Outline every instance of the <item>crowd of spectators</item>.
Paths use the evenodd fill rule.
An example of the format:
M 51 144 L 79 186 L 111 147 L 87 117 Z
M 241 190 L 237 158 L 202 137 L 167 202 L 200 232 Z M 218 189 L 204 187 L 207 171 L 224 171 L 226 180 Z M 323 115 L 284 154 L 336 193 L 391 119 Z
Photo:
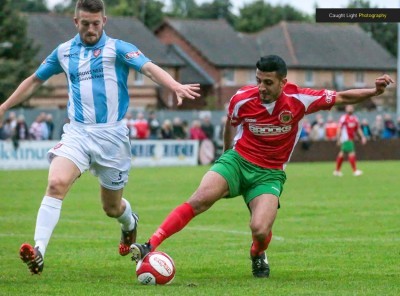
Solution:
M 300 140 L 305 142 L 310 141 L 320 141 L 324 140 L 329 141 L 337 141 L 338 118 L 336 121 L 330 114 L 325 120 L 321 114 L 317 114 L 314 120 L 311 123 L 306 117 L 303 123 L 302 130 L 300 136 Z M 384 115 L 378 114 L 375 118 L 371 125 L 366 117 L 360 120 L 360 127 L 365 137 L 369 140 L 400 138 L 400 117 L 398 117 L 396 123 L 393 119 L 391 114 L 385 113 Z
M 33 122 L 29 126 L 23 114 L 17 116 L 15 112 L 10 112 L 4 121 L 0 123 L 0 140 L 12 140 L 17 149 L 20 140 L 52 140 L 54 132 L 54 126 L 53 117 L 51 113 L 47 113 L 43 112 L 39 114 Z
M 135 140 L 152 139 L 160 140 L 165 139 L 189 139 L 200 140 L 209 139 L 213 141 L 217 141 L 222 138 L 220 131 L 223 127 L 219 126 L 214 126 L 210 116 L 206 115 L 189 123 L 189 122 L 178 117 L 171 119 L 166 119 L 162 121 L 158 120 L 157 115 L 153 112 L 149 112 L 147 119 L 145 118 L 144 113 L 140 112 L 136 113 L 136 119 L 129 111 L 124 119 L 129 131 L 130 138 Z M 221 125 L 225 123 L 222 120 Z
M 129 135 L 131 139 L 139 140 L 148 139 L 158 140 L 167 139 L 194 139 L 199 140 L 210 139 L 217 145 L 222 144 L 222 137 L 223 127 L 226 120 L 226 116 L 221 117 L 219 125 L 212 124 L 211 115 L 207 114 L 190 122 L 177 117 L 160 121 L 155 112 L 150 112 L 146 115 L 142 112 L 137 112 L 134 117 L 132 112 L 128 112 L 124 120 L 129 130 Z M 12 140 L 16 146 L 20 140 L 52 140 L 54 136 L 54 124 L 52 114 L 43 112 L 39 114 L 33 122 L 29 125 L 25 120 L 24 115 L 21 114 L 17 116 L 15 112 L 10 112 L 5 120 L 0 123 L 0 140 Z M 336 141 L 337 130 L 338 126 L 338 118 L 335 119 L 332 115 L 328 115 L 325 120 L 322 114 L 317 114 L 315 118 L 310 121 L 307 117 L 304 119 L 299 141 L 305 142 L 320 141 L 324 140 L 329 141 Z M 366 138 L 370 140 L 400 138 L 400 117 L 395 121 L 389 113 L 375 115 L 377 116 L 371 124 L 365 117 L 360 120 L 360 126 Z M 59 138 L 58 133 L 54 138 Z

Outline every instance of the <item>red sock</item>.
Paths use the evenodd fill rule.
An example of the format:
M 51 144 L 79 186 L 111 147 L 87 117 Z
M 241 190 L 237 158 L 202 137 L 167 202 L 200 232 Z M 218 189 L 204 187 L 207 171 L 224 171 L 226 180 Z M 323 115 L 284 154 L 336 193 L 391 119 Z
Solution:
M 251 256 L 256 256 L 260 255 L 267 249 L 272 238 L 272 232 L 271 230 L 269 234 L 264 241 L 258 241 L 253 235 L 253 241 L 250 252 Z
M 341 169 L 341 168 L 343 161 L 344 157 L 342 156 L 338 156 L 336 160 L 336 171 L 340 171 Z
M 355 170 L 356 172 L 356 156 L 354 155 L 350 156 L 349 157 L 349 161 L 354 172 Z
M 167 238 L 183 229 L 191 220 L 195 216 L 193 208 L 190 204 L 186 202 L 176 208 L 168 215 L 160 226 L 157 230 L 151 237 L 149 241 L 153 251 Z

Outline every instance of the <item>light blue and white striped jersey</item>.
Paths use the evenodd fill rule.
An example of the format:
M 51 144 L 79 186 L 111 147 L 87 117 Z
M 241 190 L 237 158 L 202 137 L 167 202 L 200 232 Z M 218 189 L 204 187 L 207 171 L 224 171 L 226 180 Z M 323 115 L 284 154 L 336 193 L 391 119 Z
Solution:
M 150 61 L 137 47 L 132 44 L 117 39 L 109 38 L 103 30 L 102 38 L 94 45 L 86 46 L 81 40 L 78 33 L 73 39 L 59 45 L 45 60 L 41 65 L 36 72 L 36 76 L 42 80 L 47 80 L 53 75 L 65 72 L 67 77 L 69 98 L 68 105 L 68 116 L 71 121 L 83 123 L 113 123 L 119 121 L 124 118 L 129 105 L 129 99 L 127 83 L 130 67 L 139 72 L 143 65 Z

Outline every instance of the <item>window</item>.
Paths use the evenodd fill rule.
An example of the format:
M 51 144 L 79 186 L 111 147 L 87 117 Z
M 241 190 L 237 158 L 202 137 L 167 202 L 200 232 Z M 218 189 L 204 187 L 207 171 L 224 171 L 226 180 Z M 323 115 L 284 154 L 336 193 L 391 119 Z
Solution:
M 344 89 L 344 79 L 343 72 L 339 71 L 335 71 L 334 73 L 333 82 L 334 88 L 339 91 Z
M 223 78 L 224 84 L 229 85 L 234 85 L 234 70 L 232 69 L 225 69 L 223 72 Z
M 247 71 L 247 83 L 250 84 L 254 84 L 258 83 L 256 81 L 256 71 L 253 69 Z
M 134 77 L 134 84 L 137 85 L 143 85 L 144 83 L 144 78 L 142 73 L 135 71 L 134 74 L 135 72 Z
M 314 86 L 314 72 L 311 70 L 306 70 L 305 75 L 305 86 L 310 87 L 310 86 Z
M 357 87 L 361 87 L 365 86 L 364 76 L 364 72 L 359 71 L 355 73 L 355 86 Z

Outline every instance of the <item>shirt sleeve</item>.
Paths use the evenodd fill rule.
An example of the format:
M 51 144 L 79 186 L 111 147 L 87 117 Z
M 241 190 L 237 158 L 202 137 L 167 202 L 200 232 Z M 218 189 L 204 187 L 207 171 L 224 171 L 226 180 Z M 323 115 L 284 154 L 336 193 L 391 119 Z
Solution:
M 132 44 L 125 42 L 121 40 L 117 40 L 116 43 L 116 47 L 117 59 L 121 61 L 125 64 L 139 72 L 141 71 L 141 69 L 145 63 L 152 61 L 146 57 L 137 47 Z
M 63 69 L 60 64 L 58 57 L 58 48 L 56 48 L 42 63 L 36 71 L 35 73 L 38 78 L 44 81 L 48 79 L 52 76 L 63 72 Z
M 314 90 L 308 89 L 308 91 L 304 94 L 303 95 L 312 97 L 312 100 L 308 106 L 306 110 L 306 114 L 309 114 L 314 113 L 321 110 L 329 110 L 334 106 L 336 99 L 336 91 L 328 90 Z

